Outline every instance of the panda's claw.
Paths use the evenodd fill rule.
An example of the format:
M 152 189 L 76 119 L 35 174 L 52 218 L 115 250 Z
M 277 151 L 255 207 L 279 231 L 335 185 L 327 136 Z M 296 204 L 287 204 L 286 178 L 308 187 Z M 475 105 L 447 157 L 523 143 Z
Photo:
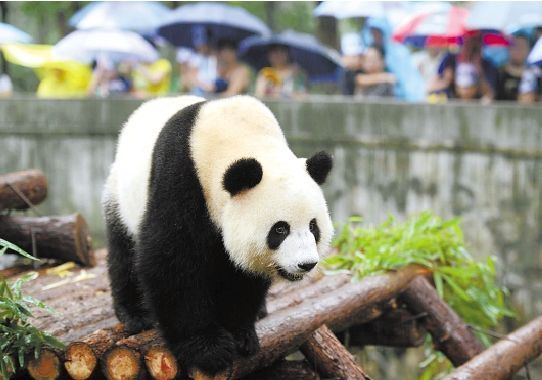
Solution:
M 243 356 L 250 356 L 254 354 L 259 351 L 260 347 L 258 338 L 256 333 L 254 327 L 249 328 L 244 328 L 237 331 L 233 333 L 234 338 L 236 345 L 237 351 Z

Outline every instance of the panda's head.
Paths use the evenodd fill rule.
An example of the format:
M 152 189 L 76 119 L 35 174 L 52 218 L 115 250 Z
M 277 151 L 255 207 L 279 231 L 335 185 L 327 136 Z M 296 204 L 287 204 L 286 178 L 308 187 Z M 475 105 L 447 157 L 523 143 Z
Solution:
M 324 197 L 319 185 L 323 184 L 332 166 L 332 158 L 323 151 L 308 159 L 295 159 L 287 162 L 262 165 L 256 158 L 243 158 L 232 163 L 224 174 L 222 184 L 230 196 L 223 213 L 221 227 L 225 246 L 232 261 L 243 270 L 270 278 L 281 277 L 291 281 L 300 280 L 317 265 L 321 256 L 327 249 L 333 233 L 333 228 Z

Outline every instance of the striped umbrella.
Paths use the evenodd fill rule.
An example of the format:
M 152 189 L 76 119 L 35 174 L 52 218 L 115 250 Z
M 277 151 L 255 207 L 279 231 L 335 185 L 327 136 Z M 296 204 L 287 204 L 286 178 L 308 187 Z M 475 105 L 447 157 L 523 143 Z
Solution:
M 447 10 L 443 10 L 434 12 L 425 12 L 417 14 L 398 28 L 393 35 L 395 41 L 419 47 L 447 47 L 451 45 L 457 45 L 461 43 L 462 37 L 465 32 L 465 24 L 468 13 L 466 9 L 458 7 L 451 7 Z

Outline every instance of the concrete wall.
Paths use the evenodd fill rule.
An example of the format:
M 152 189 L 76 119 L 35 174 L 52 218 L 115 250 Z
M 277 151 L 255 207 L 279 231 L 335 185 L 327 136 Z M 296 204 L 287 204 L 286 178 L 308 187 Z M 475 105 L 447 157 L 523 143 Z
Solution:
M 284 129 L 294 151 L 300 155 L 309 155 L 324 148 L 335 155 L 335 167 L 325 190 L 335 221 L 342 222 L 351 214 L 361 214 L 370 222 L 381 222 L 389 214 L 403 216 L 430 208 L 444 217 L 461 216 L 467 241 L 475 254 L 482 256 L 493 254 L 500 257 L 506 284 L 514 290 L 514 299 L 522 304 L 527 316 L 542 312 L 542 213 L 542 109 L 512 105 L 487 106 L 458 104 L 436 105 L 418 105 L 391 103 L 358 103 L 342 98 L 316 98 L 301 102 L 279 101 L 269 103 Z M 101 188 L 114 154 L 115 141 L 120 125 L 141 101 L 127 99 L 51 100 L 38 100 L 30 98 L 0 100 L 0 172 L 36 167 L 45 171 L 51 184 L 48 201 L 39 207 L 43 213 L 59 214 L 80 211 L 85 216 L 98 240 L 102 239 L 103 227 L 99 205 Z

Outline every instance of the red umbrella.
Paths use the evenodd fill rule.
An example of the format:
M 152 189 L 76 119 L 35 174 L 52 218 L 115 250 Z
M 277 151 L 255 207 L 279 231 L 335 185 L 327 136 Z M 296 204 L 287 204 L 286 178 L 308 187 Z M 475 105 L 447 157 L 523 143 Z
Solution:
M 468 10 L 458 7 L 451 7 L 447 10 L 420 13 L 398 28 L 393 35 L 394 41 L 413 45 L 417 47 L 447 47 L 451 45 L 459 45 L 465 32 L 465 22 L 468 15 Z

